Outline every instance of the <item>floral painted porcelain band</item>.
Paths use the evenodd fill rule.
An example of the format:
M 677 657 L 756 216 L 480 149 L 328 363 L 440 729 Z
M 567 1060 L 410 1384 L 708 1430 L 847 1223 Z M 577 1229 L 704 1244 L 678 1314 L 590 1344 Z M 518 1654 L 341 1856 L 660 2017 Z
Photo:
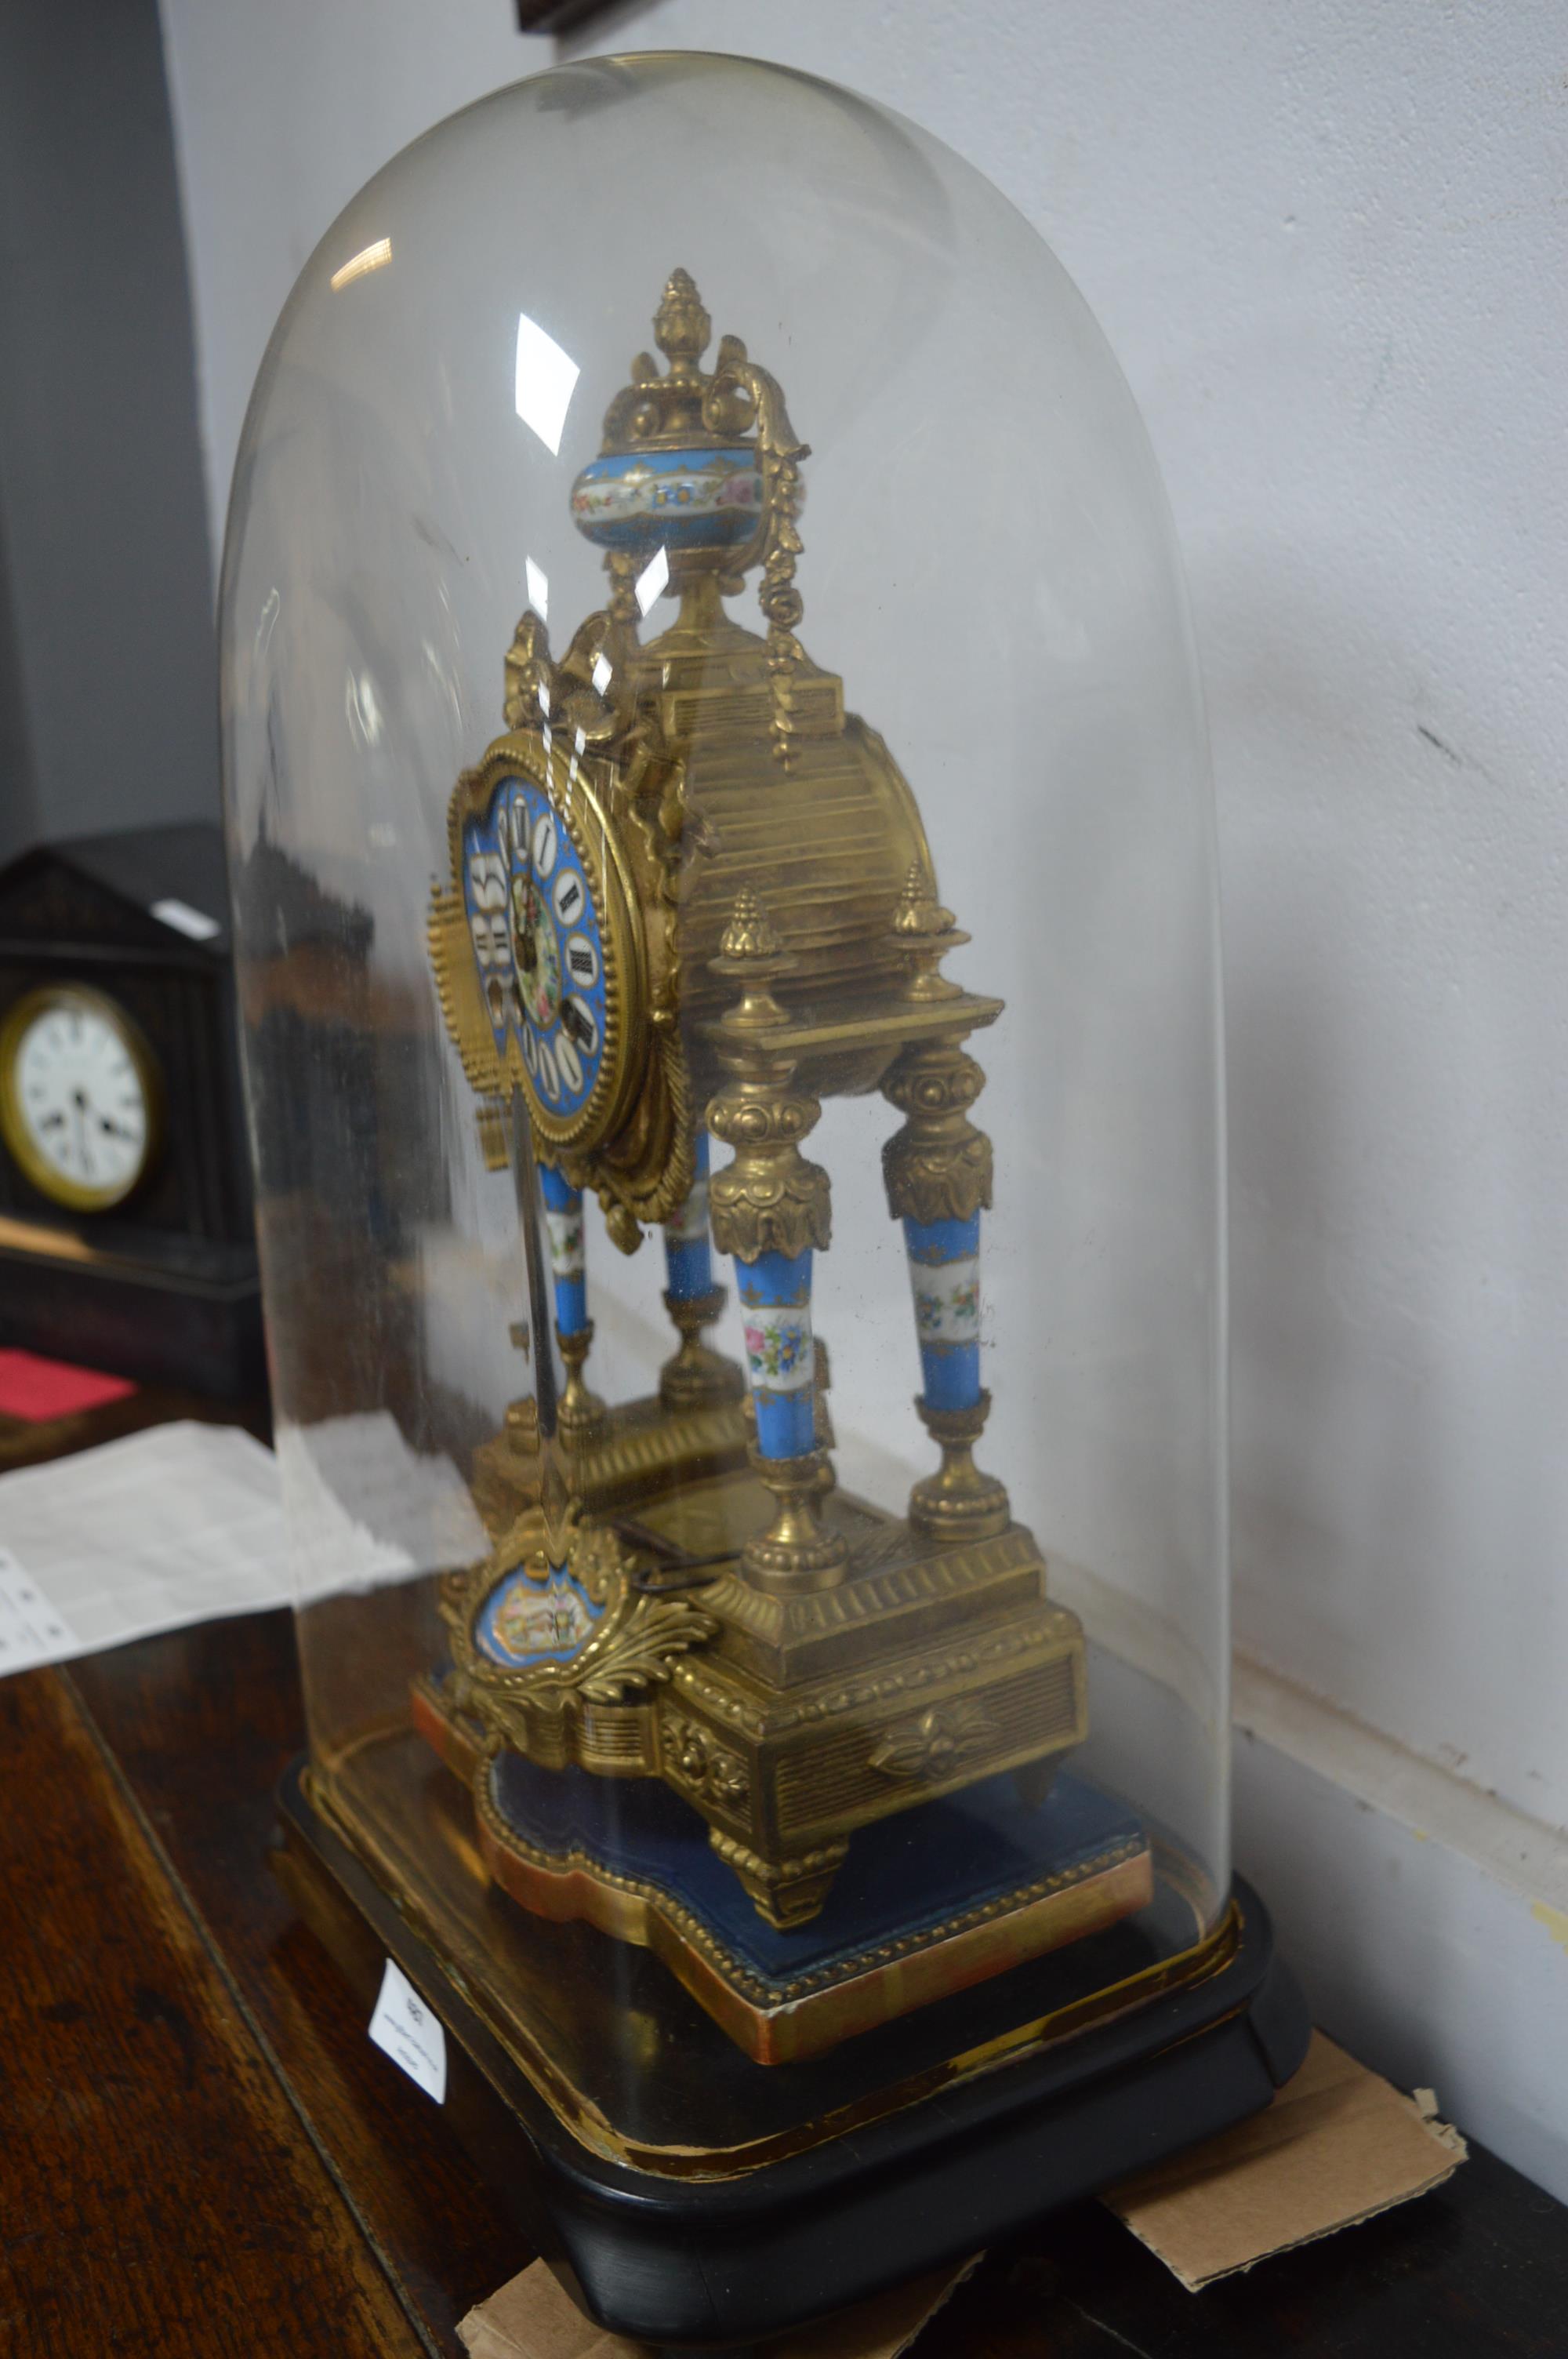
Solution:
M 738 545 L 754 534 L 762 507 L 762 480 L 754 446 L 741 445 L 730 448 L 646 451 L 605 454 L 590 462 L 577 477 L 571 495 L 572 519 L 589 541 L 608 549 L 719 549 Z

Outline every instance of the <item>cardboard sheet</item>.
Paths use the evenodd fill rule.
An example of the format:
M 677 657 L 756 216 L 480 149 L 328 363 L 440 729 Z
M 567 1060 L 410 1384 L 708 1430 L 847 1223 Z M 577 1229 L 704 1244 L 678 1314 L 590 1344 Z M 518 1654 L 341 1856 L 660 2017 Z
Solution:
M 1467 2154 L 1462 2136 L 1435 2118 L 1435 2100 L 1428 2091 L 1408 2099 L 1316 2032 L 1306 2061 L 1263 2114 L 1145 2174 L 1107 2191 L 1103 2200 L 1192 2292 L 1272 2255 L 1332 2234 L 1429 2190 L 1449 2177 Z
M 1303 2067 L 1262 2114 L 1154 2169 L 1108 2190 L 1102 2199 L 1191 2292 L 1268 2257 L 1360 2222 L 1442 2184 L 1466 2157 L 1465 2140 L 1438 2118 L 1432 2092 L 1407 2098 L 1316 2032 Z M 607 2333 L 582 2316 L 545 2265 L 537 2262 L 465 2317 L 458 2331 L 472 2359 L 655 2359 L 651 2348 Z M 957 2269 L 932 2274 L 768 2346 L 769 2359 L 898 2359 L 983 2256 L 978 2255 Z
M 535 2263 L 460 2321 L 458 2332 L 472 2359 L 656 2359 L 653 2346 L 609 2334 L 583 2316 L 544 2263 Z M 768 2359 L 900 2359 L 929 2320 L 978 2264 L 978 2255 L 957 2267 L 928 2275 L 767 2345 Z

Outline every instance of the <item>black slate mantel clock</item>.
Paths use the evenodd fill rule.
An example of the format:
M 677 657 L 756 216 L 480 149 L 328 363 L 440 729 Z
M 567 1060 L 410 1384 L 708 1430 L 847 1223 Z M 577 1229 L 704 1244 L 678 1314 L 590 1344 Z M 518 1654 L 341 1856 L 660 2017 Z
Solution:
M 230 1397 L 258 1392 L 265 1384 L 253 1211 L 240 1104 L 227 886 L 221 831 L 194 822 L 38 845 L 0 869 L 0 1340 L 126 1375 Z

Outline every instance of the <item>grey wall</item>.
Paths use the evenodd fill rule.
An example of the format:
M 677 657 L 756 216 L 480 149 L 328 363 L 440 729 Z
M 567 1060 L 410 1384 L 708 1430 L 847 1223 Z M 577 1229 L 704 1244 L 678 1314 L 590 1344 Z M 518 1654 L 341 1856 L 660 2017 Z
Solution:
M 0 859 L 33 839 L 166 820 L 217 816 L 219 789 L 211 585 L 198 430 L 190 309 L 157 0 L 10 0 L 0 7 Z
M 38 821 L 37 781 L 24 693 L 10 573 L 9 553 L 4 529 L 4 504 L 0 499 L 0 858 L 43 832 Z

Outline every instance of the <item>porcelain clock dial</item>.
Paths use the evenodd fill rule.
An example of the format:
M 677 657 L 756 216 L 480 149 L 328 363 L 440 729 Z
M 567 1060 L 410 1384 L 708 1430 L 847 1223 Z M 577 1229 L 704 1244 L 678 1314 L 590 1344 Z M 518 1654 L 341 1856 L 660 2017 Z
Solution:
M 0 1035 L 0 1131 L 12 1156 L 34 1186 L 53 1201 L 77 1211 L 106 1211 L 130 1195 L 147 1170 L 156 1147 L 160 1090 L 152 1052 L 129 1016 L 104 994 L 69 985 L 30 993 L 13 1008 Z
M 480 981 L 498 1054 L 504 1056 L 509 1033 L 517 1039 L 535 1128 L 548 1143 L 578 1147 L 589 1146 L 619 1093 L 620 1077 L 612 1006 L 615 973 L 614 929 L 607 904 L 614 887 L 595 858 L 589 835 L 565 818 L 544 788 L 525 777 L 502 777 L 483 816 L 468 819 L 462 835 L 464 900 Z

